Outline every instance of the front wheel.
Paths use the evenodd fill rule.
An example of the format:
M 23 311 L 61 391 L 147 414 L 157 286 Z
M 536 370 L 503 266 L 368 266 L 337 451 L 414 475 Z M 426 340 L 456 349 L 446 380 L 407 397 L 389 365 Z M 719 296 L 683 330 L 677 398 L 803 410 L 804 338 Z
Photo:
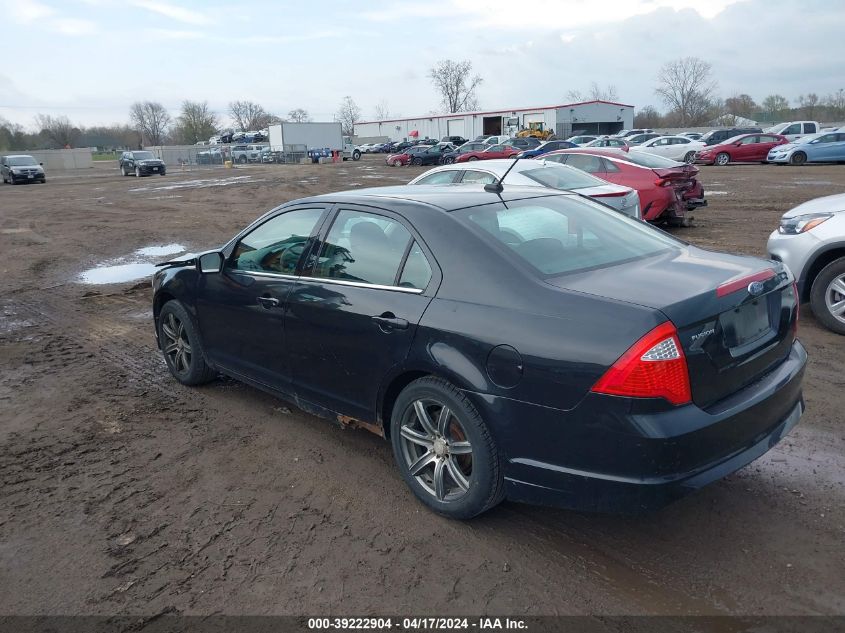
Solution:
M 798 151 L 793 154 L 790 159 L 790 164 L 798 166 L 804 165 L 807 159 L 806 153 Z
M 353 161 L 357 161 L 360 160 L 361 156 L 361 152 L 357 150 L 355 150 L 352 155 Z
M 726 153 L 722 152 L 716 156 L 715 163 L 720 166 L 726 166 L 730 161 L 730 156 Z
M 688 151 L 684 157 L 684 162 L 688 164 L 690 164 L 694 162 L 695 158 L 695 151 Z
M 126 177 L 127 176 L 129 175 L 125 166 L 126 165 L 121 165 L 120 169 L 121 169 L 122 176 Z
M 136 178 L 140 178 L 142 174 L 141 173 L 140 167 L 137 167 L 136 165 L 135 172 L 135 176 Z
M 420 158 L 417 157 L 412 159 L 412 164 L 416 166 L 422 166 L 423 163 L 421 158 Z
M 454 519 L 469 519 L 497 505 L 504 497 L 504 486 L 501 460 L 491 433 L 475 408 L 465 395 L 449 383 L 439 378 L 428 376 L 412 382 L 401 392 L 394 405 L 391 417 L 391 440 L 395 458 L 403 478 L 419 500 L 433 511 Z
M 215 378 L 216 372 L 206 364 L 199 334 L 190 316 L 182 305 L 177 300 L 171 300 L 164 305 L 157 320 L 159 345 L 164 355 L 167 366 L 174 378 L 184 385 L 199 385 L 210 381 Z
M 238 162 L 240 164 L 245 164 L 249 161 L 247 161 L 247 157 L 244 155 L 243 155 L 239 157 Z
M 472 156 L 467 159 L 468 163 L 470 161 L 477 161 L 478 159 L 477 157 L 473 156 Z
M 829 329 L 839 334 L 845 335 L 845 258 L 840 258 L 827 265 L 818 275 L 813 282 L 810 295 L 810 302 L 814 315 Z
M 446 157 L 443 159 L 443 163 L 446 164 L 453 164 L 454 162 L 454 158 L 452 157 Z

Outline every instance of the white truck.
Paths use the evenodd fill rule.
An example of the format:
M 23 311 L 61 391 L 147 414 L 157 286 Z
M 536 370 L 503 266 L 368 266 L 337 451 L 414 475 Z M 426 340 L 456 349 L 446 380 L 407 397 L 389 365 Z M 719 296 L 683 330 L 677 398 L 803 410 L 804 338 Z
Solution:
M 776 125 L 765 130 L 766 133 L 773 133 L 782 135 L 788 138 L 789 141 L 793 141 L 803 136 L 810 134 L 814 134 L 820 131 L 821 127 L 819 123 L 815 121 L 791 121 Z
M 350 138 L 343 136 L 340 122 L 314 122 L 302 123 L 285 122 L 269 126 L 269 143 L 272 151 L 287 151 L 288 146 L 305 146 L 307 150 L 326 149 L 341 151 L 344 160 L 351 159 L 356 161 L 360 159 L 361 153 L 353 144 Z

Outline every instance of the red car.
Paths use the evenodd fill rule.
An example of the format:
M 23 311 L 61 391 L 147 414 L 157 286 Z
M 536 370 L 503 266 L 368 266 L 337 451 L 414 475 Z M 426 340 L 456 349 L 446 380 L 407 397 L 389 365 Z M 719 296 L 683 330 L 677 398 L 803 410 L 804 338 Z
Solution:
M 386 164 L 389 166 L 405 166 L 411 164 L 412 161 L 415 154 L 422 153 L 431 148 L 431 146 L 423 145 L 418 145 L 407 148 L 402 152 L 394 154 L 389 154 L 386 158 Z
M 686 211 L 705 205 L 703 185 L 695 177 L 699 171 L 697 167 L 643 152 L 628 152 L 607 148 L 579 148 L 557 151 L 540 157 L 540 159 L 551 160 L 581 169 L 606 181 L 636 189 L 639 195 L 642 219 L 651 222 L 664 222 L 674 226 L 688 226 L 689 220 Z
M 696 163 L 726 165 L 731 162 L 756 162 L 765 163 L 770 149 L 778 145 L 790 142 L 786 137 L 778 134 L 753 133 L 740 135 L 726 140 L 721 143 L 703 148 L 696 156 Z
M 454 162 L 457 163 L 479 160 L 498 159 L 509 158 L 518 154 L 523 150 L 509 145 L 498 144 L 490 146 L 487 150 L 480 150 L 457 155 Z

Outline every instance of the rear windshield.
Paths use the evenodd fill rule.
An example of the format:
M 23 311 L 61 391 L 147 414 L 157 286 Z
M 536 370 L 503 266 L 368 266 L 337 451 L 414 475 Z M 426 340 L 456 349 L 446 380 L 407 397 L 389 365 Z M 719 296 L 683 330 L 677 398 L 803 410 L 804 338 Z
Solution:
M 651 168 L 665 168 L 682 166 L 685 164 L 679 162 L 646 152 L 638 151 L 631 151 L 626 154 L 618 156 L 618 158 L 635 164 Z
M 553 163 L 543 167 L 525 170 L 519 173 L 547 187 L 563 190 L 568 190 L 607 185 L 606 181 L 601 180 L 579 169 L 571 168 Z
M 455 212 L 456 217 L 469 226 L 484 235 L 500 248 L 524 261 L 544 278 L 619 264 L 681 247 L 682 243 L 642 222 L 631 219 L 595 203 L 570 196 L 551 197 L 476 207 Z

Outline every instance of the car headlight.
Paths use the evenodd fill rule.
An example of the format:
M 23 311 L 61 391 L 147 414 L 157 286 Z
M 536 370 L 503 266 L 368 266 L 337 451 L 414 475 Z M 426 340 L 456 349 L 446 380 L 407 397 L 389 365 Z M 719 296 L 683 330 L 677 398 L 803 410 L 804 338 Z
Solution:
M 787 218 L 782 218 L 778 230 L 779 234 L 795 235 L 807 232 L 818 226 L 833 216 L 833 213 L 816 213 L 814 214 L 809 214 Z

